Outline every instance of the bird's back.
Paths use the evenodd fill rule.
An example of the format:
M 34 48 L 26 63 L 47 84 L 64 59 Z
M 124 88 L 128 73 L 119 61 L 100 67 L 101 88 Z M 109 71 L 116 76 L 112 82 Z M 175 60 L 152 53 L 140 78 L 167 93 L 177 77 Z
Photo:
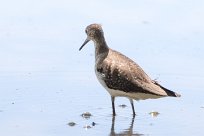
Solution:
M 100 73 L 101 79 L 105 82 L 106 86 L 110 89 L 118 90 L 122 91 L 126 93 L 131 93 L 134 98 L 134 94 L 140 94 L 138 93 L 146 94 L 148 95 L 143 98 L 140 99 L 147 99 L 152 97 L 152 95 L 157 97 L 168 96 L 174 96 L 174 92 L 171 91 L 165 88 L 164 88 L 154 81 L 152 81 L 150 77 L 144 72 L 140 66 L 130 59 L 122 54 L 116 51 L 109 49 L 109 51 L 107 55 L 100 63 L 96 64 L 96 72 Z

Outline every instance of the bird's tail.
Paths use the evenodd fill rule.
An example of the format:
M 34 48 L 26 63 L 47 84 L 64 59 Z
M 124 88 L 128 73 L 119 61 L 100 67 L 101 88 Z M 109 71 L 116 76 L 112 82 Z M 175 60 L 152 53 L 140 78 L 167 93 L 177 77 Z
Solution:
M 166 88 L 160 85 L 159 83 L 155 82 L 153 83 L 157 85 L 164 90 L 168 96 L 175 97 L 181 97 L 181 95 Z

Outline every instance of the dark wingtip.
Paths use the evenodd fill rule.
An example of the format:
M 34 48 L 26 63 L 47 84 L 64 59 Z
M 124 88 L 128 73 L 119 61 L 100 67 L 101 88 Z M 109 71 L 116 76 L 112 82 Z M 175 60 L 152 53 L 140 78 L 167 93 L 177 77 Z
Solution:
M 164 89 L 168 96 L 175 97 L 181 97 L 181 95 L 168 89 L 164 88 L 161 89 Z
M 165 91 L 168 96 L 175 97 L 181 97 L 181 95 L 177 93 L 166 88 L 160 85 L 159 83 L 155 82 L 153 83 L 157 85 L 160 87 Z

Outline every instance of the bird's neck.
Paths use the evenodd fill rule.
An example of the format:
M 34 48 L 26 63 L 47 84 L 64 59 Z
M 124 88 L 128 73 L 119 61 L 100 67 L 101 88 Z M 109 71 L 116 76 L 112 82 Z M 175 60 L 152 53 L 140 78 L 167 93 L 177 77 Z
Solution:
M 108 45 L 107 45 L 104 37 L 103 37 L 99 39 L 97 39 L 94 41 L 95 49 L 95 60 L 97 61 L 101 61 L 108 55 L 109 49 Z

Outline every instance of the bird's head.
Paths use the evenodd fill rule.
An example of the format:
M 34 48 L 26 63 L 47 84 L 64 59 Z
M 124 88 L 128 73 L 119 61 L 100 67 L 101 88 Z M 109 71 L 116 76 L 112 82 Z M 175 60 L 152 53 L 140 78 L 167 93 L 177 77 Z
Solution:
M 92 24 L 88 26 L 87 26 L 85 30 L 86 35 L 87 33 L 87 38 L 86 39 L 82 45 L 79 49 L 80 51 L 91 39 L 93 42 L 97 42 L 97 41 L 101 39 L 99 38 L 103 38 L 103 32 L 102 28 L 100 24 Z

